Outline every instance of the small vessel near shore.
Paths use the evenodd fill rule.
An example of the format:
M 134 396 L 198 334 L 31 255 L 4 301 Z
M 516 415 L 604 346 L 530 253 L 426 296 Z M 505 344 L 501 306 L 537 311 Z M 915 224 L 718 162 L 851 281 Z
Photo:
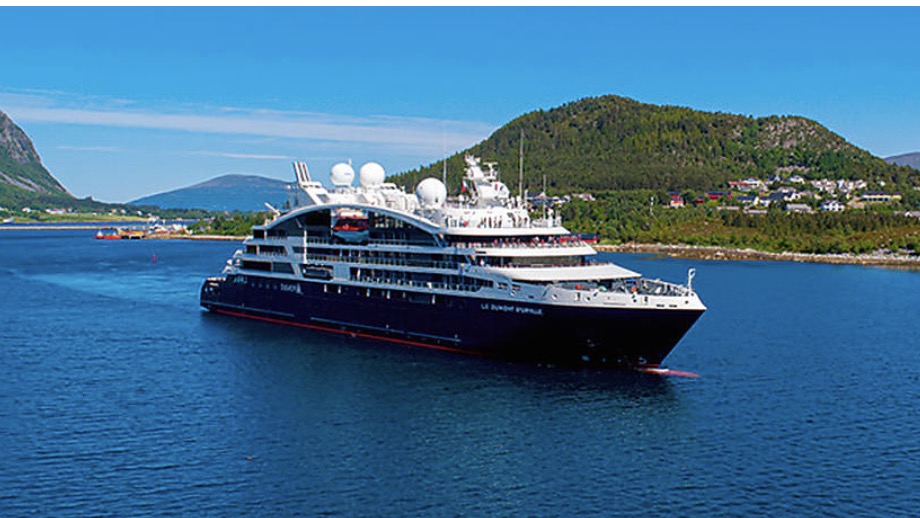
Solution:
M 596 250 L 579 235 L 570 233 L 552 213 L 532 219 L 523 196 L 513 197 L 493 166 L 467 155 L 462 194 L 448 201 L 446 185 L 436 178 L 423 179 L 412 194 L 386 181 L 383 167 L 371 161 L 360 168 L 358 186 L 351 186 L 356 174 L 349 164 L 338 164 L 331 170 L 332 190 L 312 180 L 305 163 L 294 163 L 298 188 L 293 191 L 291 209 L 258 226 L 231 258 L 220 276 L 206 278 L 200 290 L 200 306 L 215 313 L 412 345 L 498 358 L 544 363 L 604 367 L 657 368 L 706 309 L 692 286 L 693 270 L 689 270 L 686 285 L 648 278 L 615 264 L 596 260 Z
M 95 239 L 106 240 L 140 239 L 146 238 L 146 232 L 142 230 L 114 227 L 103 227 L 96 232 Z
M 156 237 L 161 238 L 188 235 L 188 230 L 185 224 L 179 223 L 168 224 L 152 218 L 145 227 L 139 228 L 135 226 L 119 227 L 109 226 L 100 228 L 96 233 L 95 238 L 101 240 L 133 240 Z

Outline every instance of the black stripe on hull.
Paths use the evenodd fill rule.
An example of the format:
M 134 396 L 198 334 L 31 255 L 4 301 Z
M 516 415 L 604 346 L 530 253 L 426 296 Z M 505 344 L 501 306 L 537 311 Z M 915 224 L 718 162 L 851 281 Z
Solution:
M 479 298 L 472 294 L 466 296 L 400 291 L 393 287 L 365 288 L 321 283 L 250 277 L 244 282 L 223 282 L 216 286 L 210 280 L 202 287 L 201 305 L 214 312 L 413 345 L 512 360 L 565 365 L 588 365 L 596 367 L 658 366 L 701 315 L 702 310 L 572 307 Z

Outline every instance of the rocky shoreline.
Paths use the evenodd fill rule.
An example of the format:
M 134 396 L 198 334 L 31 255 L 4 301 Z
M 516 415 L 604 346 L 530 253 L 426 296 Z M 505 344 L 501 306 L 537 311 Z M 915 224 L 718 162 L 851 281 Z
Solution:
M 705 246 L 696 246 L 677 244 L 652 244 L 627 243 L 618 245 L 599 245 L 595 246 L 598 251 L 651 254 L 669 257 L 705 260 L 761 260 L 860 265 L 881 266 L 920 269 L 920 256 L 913 256 L 893 254 L 815 254 L 784 252 L 780 253 L 746 249 L 739 249 Z

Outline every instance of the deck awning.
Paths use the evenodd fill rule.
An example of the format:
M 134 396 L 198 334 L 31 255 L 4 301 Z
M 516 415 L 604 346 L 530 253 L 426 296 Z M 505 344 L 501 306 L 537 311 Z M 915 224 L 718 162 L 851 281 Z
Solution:
M 599 263 L 581 266 L 554 267 L 550 266 L 540 267 L 484 267 L 485 270 L 500 273 L 514 280 L 536 282 L 594 281 L 623 279 L 640 277 L 640 274 L 611 263 Z

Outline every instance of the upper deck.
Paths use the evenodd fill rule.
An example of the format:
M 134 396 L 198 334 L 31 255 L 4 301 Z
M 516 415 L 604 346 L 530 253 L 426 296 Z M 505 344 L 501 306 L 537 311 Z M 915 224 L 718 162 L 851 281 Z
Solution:
M 400 213 L 406 217 L 431 226 L 431 231 L 444 235 L 491 237 L 508 236 L 561 236 L 569 233 L 562 225 L 561 219 L 555 216 L 551 209 L 541 217 L 532 218 L 522 197 L 511 197 L 507 187 L 499 179 L 493 163 L 482 164 L 478 158 L 467 156 L 462 192 L 449 199 L 446 185 L 434 178 L 428 178 L 419 183 L 414 193 L 409 193 L 393 184 L 384 182 L 384 168 L 373 162 L 361 166 L 358 186 L 352 186 L 355 174 L 350 165 L 342 163 L 333 166 L 331 177 L 334 188 L 329 190 L 311 179 L 305 163 L 295 163 L 299 189 L 292 191 L 291 205 L 294 211 L 304 207 L 353 205 L 378 208 Z

